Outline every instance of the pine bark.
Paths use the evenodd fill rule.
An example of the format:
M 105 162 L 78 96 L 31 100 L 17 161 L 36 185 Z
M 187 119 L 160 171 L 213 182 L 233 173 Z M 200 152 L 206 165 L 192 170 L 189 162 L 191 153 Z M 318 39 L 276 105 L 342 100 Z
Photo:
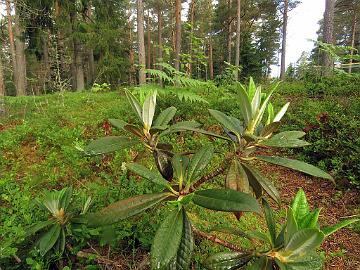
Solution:
M 18 76 L 17 79 L 17 85 L 16 90 L 17 96 L 21 96 L 26 95 L 26 87 L 27 83 L 26 72 L 26 63 L 25 48 L 24 31 L 21 24 L 19 14 L 19 10 L 16 2 L 14 2 L 15 9 L 14 24 L 15 45 L 16 57 L 16 64 L 17 68 L 16 68 Z
M 241 0 L 237 0 L 237 20 L 236 39 L 236 47 L 235 64 L 238 69 L 240 66 L 240 35 L 241 27 L 240 29 L 241 21 Z M 235 79 L 238 80 L 239 78 L 239 73 L 237 69 L 235 76 Z
M 287 32 L 288 14 L 288 0 L 284 0 L 283 20 L 282 31 L 282 40 L 281 59 L 281 64 L 280 75 L 280 79 L 283 80 L 285 79 L 286 65 L 286 44 Z
M 3 71 L 2 56 L 0 52 L 0 116 L 4 114 L 5 112 L 5 104 L 4 100 L 5 92 L 4 75 Z
M 138 43 L 138 47 L 139 53 L 138 51 L 139 61 L 139 83 L 140 85 L 145 83 L 146 81 L 145 67 L 146 63 L 145 49 L 144 38 L 144 12 L 143 1 L 141 0 L 137 0 L 137 27 Z
M 86 50 L 87 58 L 87 85 L 92 85 L 95 79 L 95 67 L 94 52 L 93 48 L 90 47 L 92 46 L 88 46 Z M 92 3 L 93 2 L 89 1 L 86 10 L 86 17 L 85 21 L 88 23 L 91 23 L 92 15 Z
M 14 40 L 13 27 L 12 23 L 11 6 L 10 0 L 6 0 L 6 4 L 7 16 L 8 24 L 7 22 L 8 29 L 9 41 L 11 57 L 13 72 L 13 77 L 15 88 L 17 88 L 18 73 L 17 69 L 16 58 L 15 44 Z
M 324 43 L 331 44 L 335 43 L 334 42 L 333 37 L 333 26 L 334 16 L 335 0 L 326 0 L 325 10 L 324 17 L 324 30 L 323 35 L 324 39 Z M 333 61 L 331 57 L 327 52 L 323 52 L 322 57 L 322 64 L 324 68 L 324 75 L 329 75 L 330 72 L 333 66 Z
M 158 22 L 158 60 L 161 64 L 163 61 L 163 53 L 162 36 L 162 27 L 163 21 L 161 8 L 162 7 L 158 6 L 157 14 Z M 159 80 L 160 86 L 163 86 L 163 83 L 161 79 Z M 162 66 L 160 64 L 159 69 L 160 70 L 162 70 Z
M 190 6 L 190 22 L 191 26 L 190 35 L 189 46 L 189 50 L 190 60 L 188 68 L 188 74 L 191 78 L 192 74 L 192 70 L 193 52 L 193 43 L 194 27 L 195 8 L 195 1 L 197 0 L 192 0 Z
M 230 64 L 232 63 L 231 59 L 232 61 L 232 21 L 231 14 L 232 4 L 232 0 L 228 0 L 228 5 L 229 19 L 228 30 L 227 45 L 227 49 L 228 55 L 227 60 Z
M 84 90 L 85 86 L 84 74 L 83 59 L 83 55 L 82 46 L 80 41 L 79 38 L 74 35 L 73 38 L 73 58 L 72 69 L 73 85 L 73 89 L 77 91 L 79 91 Z M 77 24 L 76 11 L 74 10 L 70 12 L 70 21 L 71 19 L 73 33 L 76 33 L 76 22 Z
M 180 69 L 180 62 L 181 42 L 181 11 L 182 7 L 181 4 L 181 0 L 176 0 L 175 7 L 175 32 L 176 36 L 175 37 L 175 68 L 178 72 Z
M 150 69 L 151 67 L 151 34 L 150 19 L 150 15 L 148 12 L 147 21 L 147 50 L 146 54 L 147 58 L 147 68 Z
M 348 72 L 351 73 L 352 73 L 352 69 L 353 59 L 355 43 L 356 30 L 357 22 L 357 12 L 355 6 L 354 8 L 353 18 L 352 25 L 351 42 L 350 44 L 351 48 L 350 52 L 350 56 Z

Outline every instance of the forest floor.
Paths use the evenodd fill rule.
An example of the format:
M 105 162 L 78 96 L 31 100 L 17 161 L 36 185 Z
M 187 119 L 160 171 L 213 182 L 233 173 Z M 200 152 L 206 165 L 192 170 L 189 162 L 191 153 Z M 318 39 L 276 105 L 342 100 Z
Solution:
M 11 240 L 21 235 L 20 229 L 44 217 L 41 212 L 32 208 L 31 200 L 47 189 L 57 189 L 71 184 L 80 190 L 77 196 L 92 195 L 99 207 L 123 196 L 128 196 L 142 192 L 150 187 L 131 182 L 130 189 L 126 183 L 121 183 L 123 172 L 119 167 L 129 153 L 112 156 L 108 159 L 84 158 L 74 145 L 84 145 L 90 140 L 104 135 L 102 126 L 105 119 L 124 116 L 126 121 L 132 118 L 128 114 L 129 108 L 124 99 L 116 92 L 97 94 L 81 93 L 72 93 L 61 96 L 55 95 L 36 98 L 26 97 L 19 99 L 10 99 L 9 117 L 0 120 L 0 149 L 3 159 L 0 160 L 0 193 L 6 194 L 0 196 L 0 223 L 6 224 L 0 230 L 0 236 L 14 245 Z M 359 213 L 360 196 L 358 190 L 338 188 L 328 181 L 314 178 L 284 168 L 260 164 L 259 168 L 279 189 L 283 203 L 277 210 L 279 220 L 284 218 L 285 208 L 300 187 L 304 189 L 312 209 L 321 208 L 320 222 L 321 226 L 331 225 Z M 92 265 L 100 265 L 105 269 L 148 269 L 149 254 L 148 253 L 154 229 L 157 225 L 152 213 L 145 215 L 144 220 L 136 228 L 130 221 L 121 225 L 132 228 L 153 229 L 145 232 L 139 238 L 146 248 L 141 248 L 138 242 L 136 248 L 123 249 L 121 245 L 116 250 L 107 246 L 101 247 L 94 242 L 86 243 L 79 248 L 81 252 L 74 253 L 71 260 L 76 261 L 76 265 L 86 264 L 90 260 Z M 325 260 L 325 270 L 360 270 L 360 233 L 353 229 L 342 229 L 326 239 L 320 250 Z M 195 207 L 193 219 L 196 223 L 203 215 L 215 222 L 223 222 L 223 217 L 230 224 L 240 228 L 253 229 L 263 226 L 257 217 L 246 215 L 238 222 L 231 214 L 217 217 L 210 212 L 199 212 Z M 182 108 L 179 101 L 175 106 L 180 108 L 179 113 L 202 117 L 206 114 L 206 106 L 199 109 L 189 104 Z M 214 249 L 208 241 L 197 241 L 196 263 Z M 194 135 L 185 138 L 186 142 L 195 147 L 209 139 L 203 136 Z M 15 266 L 5 265 L 5 269 L 31 269 L 23 264 L 18 265 L 11 259 Z M 27 260 L 27 254 L 19 248 L 19 256 L 23 261 Z M 124 236 L 119 242 L 127 241 L 128 228 L 123 230 Z M 3 261 L 0 259 L 0 268 L 10 260 Z M 197 263 L 195 269 L 203 269 Z M 220 176 L 219 183 L 223 181 Z

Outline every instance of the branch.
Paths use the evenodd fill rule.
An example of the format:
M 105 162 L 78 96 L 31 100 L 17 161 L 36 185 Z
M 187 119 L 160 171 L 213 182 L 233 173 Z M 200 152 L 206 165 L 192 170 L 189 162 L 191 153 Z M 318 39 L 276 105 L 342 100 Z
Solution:
M 218 238 L 214 235 L 206 233 L 202 231 L 201 231 L 192 225 L 192 229 L 194 233 L 202 238 L 206 239 L 213 242 L 223 246 L 237 252 L 241 253 L 246 254 L 243 249 L 231 243 L 224 240 Z
M 232 158 L 233 158 L 233 154 L 229 157 L 225 158 L 223 162 L 219 167 L 209 174 L 205 175 L 192 185 L 189 191 L 189 193 L 193 192 L 200 186 L 204 183 L 216 177 L 224 172 L 228 167 Z

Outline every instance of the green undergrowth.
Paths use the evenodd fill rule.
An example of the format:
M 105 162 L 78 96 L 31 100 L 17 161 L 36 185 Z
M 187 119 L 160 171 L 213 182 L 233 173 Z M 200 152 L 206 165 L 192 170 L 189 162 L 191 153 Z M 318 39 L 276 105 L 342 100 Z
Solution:
M 34 203 L 34 198 L 41 198 L 45 190 L 60 189 L 70 185 L 74 187 L 75 201 L 78 205 L 90 195 L 93 199 L 92 210 L 96 210 L 120 199 L 132 196 L 157 191 L 154 186 L 127 171 L 123 163 L 131 161 L 137 156 L 140 149 L 119 151 L 115 154 L 95 157 L 85 157 L 79 149 L 86 145 L 92 139 L 100 137 L 109 132 L 113 135 L 121 134 L 118 130 L 108 128 L 106 121 L 110 118 L 120 118 L 128 122 L 135 122 L 135 118 L 122 92 L 92 93 L 86 92 L 57 94 L 38 97 L 29 97 L 7 98 L 7 117 L 0 120 L 0 266 L 6 265 L 5 269 L 52 269 L 51 260 L 42 259 L 37 252 L 29 252 L 34 244 L 31 239 L 24 240 L 24 230 L 28 225 L 44 219 L 44 214 Z M 302 129 L 313 123 L 317 123 L 316 116 L 324 112 L 329 112 L 328 122 L 319 123 L 319 128 L 310 130 L 307 135 L 308 139 L 313 145 L 293 154 L 320 166 L 343 178 L 349 177 L 351 184 L 358 185 L 354 176 L 359 174 L 359 165 L 355 163 L 359 158 L 359 141 L 355 128 L 360 126 L 360 120 L 353 110 L 360 112 L 360 104 L 358 100 L 350 98 L 342 103 L 336 98 L 328 100 L 299 98 L 293 101 L 289 115 L 286 119 L 288 129 L 294 127 Z M 97 247 L 111 245 L 112 254 L 134 254 L 134 250 L 141 247 L 148 251 L 163 214 L 162 209 L 158 208 L 137 217 L 131 218 L 102 231 L 98 229 L 84 229 L 72 233 L 70 243 L 72 256 L 76 257 L 77 252 L 91 244 Z M 204 92 L 202 96 L 209 103 L 196 103 L 182 102 L 175 96 L 168 95 L 159 99 L 160 110 L 170 106 L 177 107 L 176 121 L 195 119 L 214 132 L 222 132 L 209 115 L 206 109 L 213 108 L 235 116 L 240 113 L 235 109 L 235 100 L 226 99 L 226 92 L 220 89 L 220 93 Z M 249 230 L 262 229 L 265 225 L 260 217 L 254 214 L 245 214 L 238 222 L 232 214 L 220 214 L 194 206 L 190 206 L 190 217 L 197 226 L 205 231 L 211 231 L 212 227 L 200 220 L 213 220 L 212 224 L 231 226 Z M 191 151 L 214 140 L 202 135 L 188 133 L 166 138 L 176 146 L 176 151 Z M 208 241 L 203 241 L 196 244 L 195 260 L 197 269 L 201 269 L 200 262 L 211 252 L 224 250 Z M 97 269 L 95 259 L 79 259 L 74 262 L 68 258 L 68 262 L 74 269 L 85 265 L 90 269 Z M 215 140 L 215 154 L 227 146 L 219 140 Z M 207 185 L 216 187 L 224 182 L 222 175 Z M 250 243 L 246 240 L 240 238 L 234 241 L 240 246 L 249 247 Z M 329 151 L 326 157 L 316 157 L 316 150 L 325 149 Z M 217 153 L 209 171 L 223 159 Z M 16 263 L 12 256 L 16 254 L 23 260 L 21 264 Z M 283 219 L 285 215 L 281 210 L 276 219 Z M 356 152 L 347 152 L 345 145 Z M 284 97 L 278 96 L 278 101 L 283 103 Z M 146 160 L 146 156 L 138 156 L 137 159 Z M 147 167 L 154 168 L 155 164 L 149 163 Z M 340 155 L 344 155 L 340 160 L 334 157 Z

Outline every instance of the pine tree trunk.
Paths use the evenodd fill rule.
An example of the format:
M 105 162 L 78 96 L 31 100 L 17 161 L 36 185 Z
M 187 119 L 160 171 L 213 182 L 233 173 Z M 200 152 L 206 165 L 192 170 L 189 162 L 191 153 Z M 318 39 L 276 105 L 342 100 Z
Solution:
M 135 59 L 133 45 L 133 35 L 132 31 L 133 27 L 131 19 L 131 13 L 128 14 L 128 18 L 129 42 L 130 46 L 129 51 L 129 60 L 130 64 L 129 75 L 129 83 L 130 85 L 134 85 L 136 83 L 136 79 L 135 80 L 134 75 L 136 78 L 135 72 L 136 72 L 135 69 L 134 63 L 135 65 Z
M 27 83 L 26 72 L 26 62 L 25 49 L 24 32 L 21 25 L 17 4 L 16 2 L 14 3 L 15 7 L 15 12 L 14 29 L 15 41 L 16 61 L 18 77 L 17 80 L 17 85 L 16 89 L 17 91 L 17 95 L 20 96 L 26 95 L 26 87 Z
M 357 12 L 355 7 L 354 6 L 354 11 L 352 25 L 352 31 L 350 47 L 351 46 L 350 54 L 349 67 L 348 72 L 351 73 L 352 73 L 352 69 L 353 59 L 355 43 L 356 30 L 357 22 Z
M 158 60 L 161 64 L 163 61 L 163 53 L 162 36 L 162 27 L 163 21 L 161 8 L 162 7 L 158 6 L 157 14 L 158 20 Z M 160 86 L 163 86 L 163 83 L 161 79 L 159 80 Z M 159 69 L 160 70 L 162 70 L 162 66 L 160 64 Z
M 48 35 L 47 35 L 42 38 L 43 44 L 43 65 L 42 63 L 43 69 L 43 73 L 42 84 L 43 92 L 45 92 L 47 83 L 49 80 L 50 72 L 50 68 L 49 49 L 49 40 Z M 47 32 L 46 34 L 48 34 Z
M 139 50 L 138 54 L 139 58 L 139 83 L 140 85 L 146 83 L 145 65 L 146 65 L 145 47 L 144 40 L 144 14 L 143 1 L 141 0 L 137 0 L 137 24 L 138 44 Z
M 192 0 L 190 6 L 190 21 L 191 27 L 189 45 L 189 50 L 190 60 L 188 68 L 188 72 L 187 72 L 190 77 L 192 76 L 192 70 L 193 52 L 193 44 L 194 26 L 195 8 L 195 1 L 197 0 Z
M 94 82 L 95 78 L 95 67 L 94 52 L 93 48 L 89 47 L 86 49 L 87 59 L 87 85 L 91 86 Z M 86 10 L 86 17 L 85 21 L 88 23 L 91 23 L 92 13 L 92 3 L 93 2 L 89 1 Z
M 331 44 L 335 43 L 334 42 L 333 37 L 333 22 L 334 16 L 335 0 L 326 0 L 326 3 L 324 17 L 324 30 L 323 35 L 324 39 L 324 43 Z M 322 57 L 322 64 L 324 67 L 324 75 L 329 75 L 333 66 L 333 61 L 331 57 L 327 52 L 323 52 Z
M 284 0 L 283 20 L 282 33 L 282 43 L 281 58 L 281 62 L 280 79 L 283 80 L 285 79 L 286 61 L 286 46 L 287 30 L 288 12 L 288 0 Z
M 11 57 L 13 72 L 13 77 L 15 88 L 17 88 L 18 82 L 17 84 L 18 78 L 18 73 L 16 61 L 16 55 L 14 38 L 12 22 L 11 7 L 10 0 L 6 0 L 6 5 L 7 15 L 8 25 L 7 23 L 8 29 L 9 40 Z
M 151 67 L 151 35 L 150 19 L 150 15 L 148 11 L 147 22 L 147 50 L 146 54 L 147 58 L 147 68 L 150 69 Z
M 73 85 L 73 89 L 77 91 L 79 91 L 84 90 L 85 86 L 84 75 L 83 61 L 82 50 L 82 46 L 79 39 L 75 36 L 73 38 L 73 60 L 71 70 L 72 68 Z M 76 11 L 74 10 L 70 12 L 70 20 L 72 24 L 72 27 L 73 33 L 76 33 Z
M 0 116 L 4 115 L 5 113 L 5 99 L 4 101 L 5 94 L 5 90 L 4 75 L 2 61 L 2 56 L 0 52 Z
M 2 56 L 0 52 L 0 116 L 1 116 L 5 114 L 5 103 L 4 99 L 5 95 L 5 89 L 4 78 L 3 71 Z
M 229 21 L 228 29 L 227 46 L 228 57 L 227 58 L 228 63 L 232 64 L 232 43 L 232 22 L 231 13 L 232 4 L 232 0 L 229 0 L 228 3 Z
M 238 69 L 240 66 L 240 33 L 241 27 L 240 29 L 241 19 L 241 0 L 237 0 L 237 20 L 236 39 L 236 49 L 235 64 Z M 239 78 L 239 73 L 237 69 L 235 76 L 235 79 L 238 80 Z
M 178 72 L 180 69 L 180 62 L 181 42 L 181 8 L 182 8 L 181 4 L 181 0 L 176 0 L 175 7 L 175 31 L 176 35 L 175 40 L 175 68 Z
M 209 55 L 208 59 L 209 63 L 209 70 L 210 80 L 213 80 L 214 79 L 214 75 L 213 60 L 213 50 L 212 37 L 210 33 L 209 42 Z

